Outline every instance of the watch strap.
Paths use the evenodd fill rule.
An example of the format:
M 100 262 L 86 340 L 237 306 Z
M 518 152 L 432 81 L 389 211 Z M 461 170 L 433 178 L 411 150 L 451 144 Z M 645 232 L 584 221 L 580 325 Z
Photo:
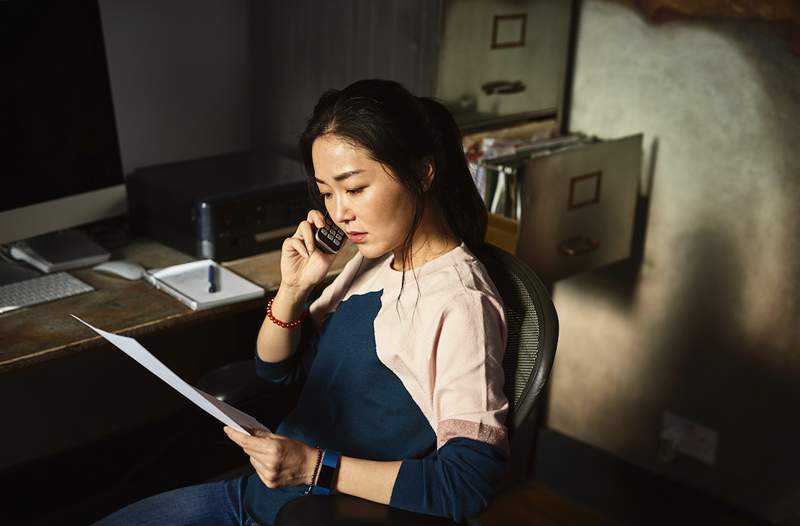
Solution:
M 326 449 L 324 451 L 319 473 L 316 484 L 312 490 L 312 494 L 323 495 L 330 495 L 333 491 L 334 483 L 341 459 L 341 453 Z

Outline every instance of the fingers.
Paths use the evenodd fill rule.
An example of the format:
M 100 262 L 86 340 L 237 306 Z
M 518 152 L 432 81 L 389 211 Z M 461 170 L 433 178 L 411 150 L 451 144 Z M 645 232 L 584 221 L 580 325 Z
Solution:
M 274 470 L 269 469 L 265 466 L 256 458 L 250 457 L 250 462 L 260 479 L 268 488 L 273 489 L 280 486 L 277 474 Z
M 229 438 L 238 445 L 243 447 L 245 441 L 248 437 L 244 434 L 228 426 L 224 426 L 223 430 Z
M 249 436 L 234 429 L 228 426 L 224 426 L 223 429 L 227 436 L 238 445 L 243 448 L 249 448 L 253 449 L 258 447 L 262 441 L 270 438 L 266 435 L 258 436 Z
M 226 426 L 223 431 L 248 455 L 251 464 L 262 481 L 268 488 L 274 488 L 297 484 L 305 484 L 309 476 L 308 457 L 304 450 L 310 447 L 301 442 L 285 437 L 271 433 L 260 432 L 259 436 L 247 436 Z
M 307 222 L 311 223 L 317 227 L 317 228 L 321 228 L 325 226 L 325 221 L 324 214 L 317 210 L 313 209 L 309 211 L 307 218 Z
M 294 234 L 291 239 L 300 239 L 305 247 L 305 251 L 298 250 L 298 244 L 294 243 L 289 245 L 306 258 L 315 251 L 314 230 L 325 226 L 324 216 L 318 210 L 312 210 L 308 213 L 307 220 L 300 222 Z
M 313 253 L 315 249 L 314 236 L 314 231 L 310 222 L 306 221 L 302 221 L 299 225 L 296 233 L 294 237 L 300 236 L 304 243 L 308 254 Z
M 292 237 L 284 240 L 283 247 L 284 250 L 293 250 L 298 253 L 302 257 L 307 259 L 310 255 L 304 241 L 296 237 Z
M 281 453 L 281 445 L 274 434 L 267 432 L 261 432 L 256 436 L 249 436 L 237 431 L 225 425 L 223 429 L 227 436 L 240 447 L 249 455 L 259 454 L 278 455 Z

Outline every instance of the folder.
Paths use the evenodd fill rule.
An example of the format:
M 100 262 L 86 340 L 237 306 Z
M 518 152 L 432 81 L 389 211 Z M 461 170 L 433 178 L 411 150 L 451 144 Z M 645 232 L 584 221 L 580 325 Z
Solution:
M 202 310 L 265 296 L 265 289 L 209 259 L 205 259 L 158 269 L 152 269 L 147 272 L 144 277 L 151 285 L 175 298 L 194 310 Z M 213 267 L 213 273 L 216 278 L 216 292 L 209 291 L 209 267 Z

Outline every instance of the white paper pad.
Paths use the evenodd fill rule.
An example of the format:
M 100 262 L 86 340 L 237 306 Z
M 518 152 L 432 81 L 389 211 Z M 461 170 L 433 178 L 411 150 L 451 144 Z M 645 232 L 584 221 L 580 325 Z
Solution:
M 71 315 L 76 319 L 91 329 L 114 345 L 209 414 L 225 424 L 239 431 L 250 435 L 250 430 L 260 430 L 269 431 L 266 427 L 251 416 L 216 398 L 190 385 L 178 376 L 148 351 L 133 338 L 121 336 L 98 329 L 87 323 L 76 316 Z

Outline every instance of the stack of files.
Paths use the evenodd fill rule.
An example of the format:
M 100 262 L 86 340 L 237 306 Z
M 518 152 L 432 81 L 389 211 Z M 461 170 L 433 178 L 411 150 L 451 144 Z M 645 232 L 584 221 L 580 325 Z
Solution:
M 153 269 L 146 271 L 144 279 L 158 289 L 172 296 L 194 310 L 202 310 L 237 302 L 263 297 L 266 290 L 210 259 L 204 259 L 158 269 Z M 212 273 L 216 282 L 216 291 L 210 291 L 209 278 Z
M 28 239 L 28 240 L 15 243 L 10 247 L 10 255 L 14 258 L 25 262 L 45 273 L 58 272 L 97 264 L 110 259 L 110 253 L 96 243 L 88 236 L 80 230 L 71 229 Z
M 489 212 L 517 220 L 521 218 L 521 188 L 518 172 L 531 158 L 550 154 L 560 150 L 581 145 L 595 139 L 579 133 L 544 139 L 506 139 L 486 138 L 482 140 L 480 159 L 471 167 L 475 184 L 483 198 Z

